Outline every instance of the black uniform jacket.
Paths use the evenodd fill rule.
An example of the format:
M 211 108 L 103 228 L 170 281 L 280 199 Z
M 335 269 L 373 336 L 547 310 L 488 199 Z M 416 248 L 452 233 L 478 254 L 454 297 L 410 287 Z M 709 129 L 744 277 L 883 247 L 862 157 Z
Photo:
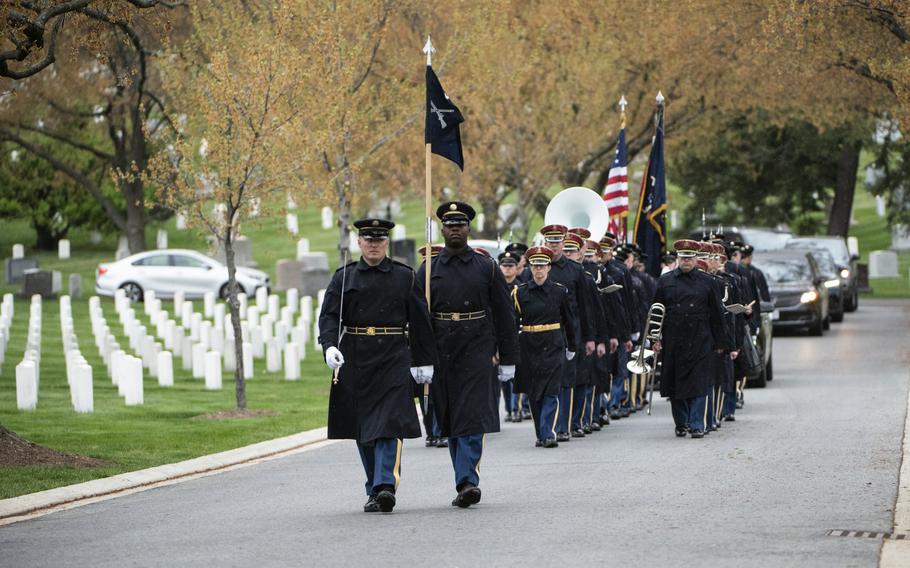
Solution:
M 539 399 L 545 395 L 557 395 L 562 384 L 563 366 L 575 363 L 566 360 L 565 353 L 568 345 L 575 345 L 577 341 L 574 334 L 576 316 L 573 311 L 568 289 L 564 286 L 547 279 L 542 285 L 538 285 L 533 281 L 519 285 L 513 292 L 513 304 L 522 325 L 527 326 L 553 324 L 559 324 L 561 328 L 550 331 L 534 332 L 520 332 L 519 337 L 521 349 L 521 362 L 517 368 L 515 388 L 519 392 L 530 394 L 532 398 Z
M 723 310 L 717 284 L 712 276 L 694 269 L 688 273 L 676 268 L 660 277 L 654 301 L 664 304 L 666 311 L 662 334 L 663 356 L 663 369 L 661 379 L 661 396 L 683 399 L 707 395 L 713 382 L 714 358 L 711 351 L 715 349 L 729 350 L 730 346 L 723 325 Z
M 444 248 L 431 264 L 431 316 L 439 359 L 430 389 L 437 414 L 437 419 L 443 436 L 461 436 L 499 431 L 498 382 L 493 373 L 494 356 L 498 354 L 500 365 L 515 365 L 519 360 L 518 335 L 509 290 L 501 271 L 494 261 L 466 247 L 457 253 L 449 248 Z M 439 314 L 464 313 L 485 313 L 477 319 L 442 319 Z M 418 271 L 418 286 L 423 290 L 425 279 L 426 263 Z
M 580 263 L 571 260 L 563 254 L 559 259 L 553 261 L 548 279 L 563 285 L 568 289 L 573 309 L 573 313 L 577 314 L 576 321 L 577 328 L 573 330 L 576 344 L 567 346 L 573 352 L 583 356 L 584 346 L 586 342 L 595 340 L 596 329 L 593 318 L 591 291 L 588 282 L 589 277 L 585 272 Z M 577 364 L 563 366 L 563 387 L 574 387 L 577 379 Z
M 415 273 L 411 268 L 386 257 L 374 268 L 362 260 L 350 263 L 336 271 L 326 291 L 319 319 L 319 341 L 325 350 L 332 346 L 339 347 L 345 361 L 339 372 L 338 383 L 332 385 L 329 398 L 328 437 L 332 439 L 351 439 L 367 442 L 380 438 L 413 438 L 422 436 L 413 398 L 413 381 L 408 367 L 436 364 L 437 356 L 430 320 L 423 294 L 417 285 Z M 339 310 L 343 316 L 343 326 L 347 328 L 390 327 L 407 328 L 408 335 L 378 333 L 371 335 L 344 333 L 338 346 Z M 344 283 L 343 308 L 341 304 L 342 279 Z

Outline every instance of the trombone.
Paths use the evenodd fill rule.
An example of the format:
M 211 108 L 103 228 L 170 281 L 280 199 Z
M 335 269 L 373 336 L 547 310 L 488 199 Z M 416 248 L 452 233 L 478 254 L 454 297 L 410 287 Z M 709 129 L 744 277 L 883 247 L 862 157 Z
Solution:
M 652 343 L 660 341 L 662 336 L 662 329 L 666 310 L 663 304 L 655 302 L 649 309 L 645 322 L 640 345 L 636 355 L 627 364 L 627 369 L 631 372 L 640 375 L 648 375 L 648 407 L 647 412 L 650 416 L 653 396 L 654 380 L 654 367 L 647 363 L 646 359 L 654 355 L 653 351 L 645 348 L 645 339 Z

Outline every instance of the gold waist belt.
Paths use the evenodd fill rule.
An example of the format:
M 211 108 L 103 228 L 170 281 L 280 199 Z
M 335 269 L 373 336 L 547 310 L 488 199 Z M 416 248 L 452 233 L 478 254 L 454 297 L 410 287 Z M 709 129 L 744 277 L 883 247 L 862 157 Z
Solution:
M 404 327 L 378 327 L 374 326 L 360 327 L 350 327 L 346 326 L 344 329 L 345 334 L 374 336 L 377 335 L 404 335 Z
M 543 332 L 557 330 L 561 328 L 561 323 L 549 323 L 551 324 L 528 325 L 521 325 L 521 332 L 532 332 L 530 333 Z
M 481 319 L 486 316 L 486 311 L 476 311 L 474 312 L 447 312 L 443 313 L 437 312 L 433 312 L 433 317 L 438 320 L 455 321 L 461 321 Z

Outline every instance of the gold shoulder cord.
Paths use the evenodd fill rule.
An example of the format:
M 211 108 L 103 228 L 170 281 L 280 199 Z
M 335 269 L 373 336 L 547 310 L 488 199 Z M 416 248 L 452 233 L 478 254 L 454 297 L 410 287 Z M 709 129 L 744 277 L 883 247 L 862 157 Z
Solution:
M 516 285 L 512 290 L 511 294 L 513 301 L 515 307 L 519 315 L 521 315 L 521 308 L 517 298 L 518 287 Z

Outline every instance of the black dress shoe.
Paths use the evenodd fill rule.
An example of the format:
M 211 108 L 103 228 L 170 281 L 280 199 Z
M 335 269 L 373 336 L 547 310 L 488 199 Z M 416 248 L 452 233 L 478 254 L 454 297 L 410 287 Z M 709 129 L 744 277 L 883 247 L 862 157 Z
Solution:
M 425 446 L 428 447 L 433 447 L 437 446 L 438 440 L 436 437 L 431 436 L 427 436 L 425 442 Z
M 387 513 L 392 511 L 396 503 L 394 492 L 388 489 L 380 490 L 375 497 L 375 502 L 377 503 L 378 507 L 381 512 Z
M 731 414 L 724 417 L 724 421 L 732 422 L 736 420 L 734 415 Z
M 549 438 L 545 440 L 544 440 L 542 444 L 544 448 L 554 448 L 559 446 L 558 442 L 556 438 Z
M 510 412 L 506 414 L 504 421 L 507 422 L 513 422 L 512 413 Z
M 688 434 L 688 429 L 684 427 L 679 427 L 675 428 L 675 433 L 676 437 L 684 437 Z
M 521 414 L 522 419 L 523 419 L 527 420 L 532 418 L 532 416 L 529 410 L 523 410 Z
M 479 502 L 481 498 L 481 492 L 480 488 L 468 483 L 464 485 L 455 498 L 452 503 L 452 505 L 462 508 L 467 508 Z
M 611 409 L 609 412 L 609 416 L 608 414 L 609 419 L 614 420 L 621 418 L 621 417 L 620 413 L 618 409 Z
M 619 411 L 621 419 L 622 418 L 629 417 L 632 411 L 628 408 L 621 408 Z
M 538 440 L 535 441 L 535 447 L 542 447 L 544 446 L 544 442 L 543 441 L 538 439 Z
M 436 447 L 443 448 L 447 448 L 449 445 L 448 438 L 444 437 L 441 437 L 437 439 Z
M 364 512 L 368 513 L 375 512 L 380 512 L 380 505 L 376 499 L 376 495 L 371 495 L 368 499 L 363 508 Z
M 581 438 L 585 437 L 585 432 L 581 429 L 576 429 L 571 432 L 571 437 L 577 438 Z
M 607 414 L 603 415 L 599 418 L 599 422 L 602 427 L 610 424 L 610 418 Z
M 567 442 L 570 440 L 570 436 L 568 433 L 560 432 L 562 433 L 557 433 L 556 438 L 557 442 Z
M 512 421 L 513 422 L 518 423 L 522 422 L 522 418 L 521 413 L 517 412 L 513 414 Z
M 591 434 L 593 430 L 592 429 L 591 425 L 586 425 L 588 424 L 584 425 L 582 429 L 585 434 Z
M 703 438 L 705 436 L 705 432 L 697 430 L 694 430 L 690 432 L 690 434 L 691 438 L 695 439 L 699 438 Z
M 603 430 L 601 425 L 598 421 L 595 421 L 590 424 L 589 429 L 592 431 L 599 431 Z

